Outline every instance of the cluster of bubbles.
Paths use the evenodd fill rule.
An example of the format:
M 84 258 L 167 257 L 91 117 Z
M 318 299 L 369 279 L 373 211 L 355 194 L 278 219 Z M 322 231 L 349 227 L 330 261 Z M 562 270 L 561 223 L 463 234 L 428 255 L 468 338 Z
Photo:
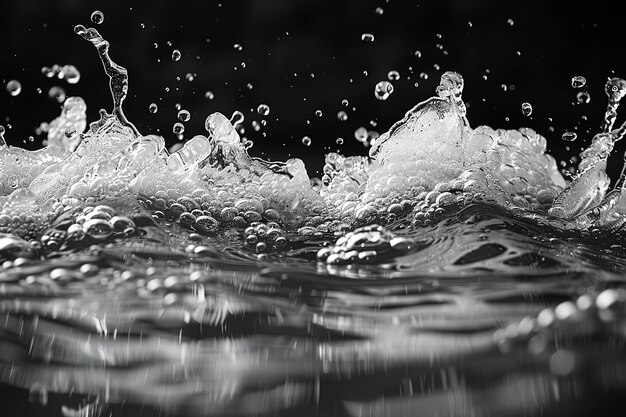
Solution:
M 350 232 L 339 238 L 334 245 L 325 247 L 319 250 L 317 254 L 317 259 L 331 265 L 336 265 L 366 263 L 379 263 L 386 258 L 390 259 L 407 253 L 416 247 L 415 242 L 408 238 L 398 237 L 383 227 L 378 225 L 369 225 Z
M 60 249 L 63 244 L 68 244 L 80 242 L 86 240 L 97 242 L 103 241 L 113 237 L 128 237 L 134 235 L 137 230 L 135 223 L 132 219 L 126 216 L 116 215 L 115 211 L 112 207 L 105 205 L 92 206 L 86 205 L 79 211 L 75 212 L 70 221 L 63 224 L 63 226 L 46 231 L 40 238 L 41 243 L 47 250 L 54 251 Z
M 51 67 L 45 66 L 41 68 L 41 71 L 44 76 L 48 78 L 57 78 L 61 80 L 65 80 L 69 84 L 76 84 L 80 81 L 81 75 L 78 69 L 73 65 L 62 65 L 55 64 Z

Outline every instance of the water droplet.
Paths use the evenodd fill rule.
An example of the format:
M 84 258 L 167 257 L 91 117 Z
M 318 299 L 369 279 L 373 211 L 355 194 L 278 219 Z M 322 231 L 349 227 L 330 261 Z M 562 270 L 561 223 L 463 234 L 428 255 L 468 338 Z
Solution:
M 341 121 L 346 121 L 348 118 L 348 116 L 346 112 L 344 111 L 339 111 L 337 114 L 337 118 Z
M 265 116 L 269 115 L 270 111 L 270 109 L 268 105 L 266 104 L 260 104 L 257 108 L 258 115 Z
M 373 42 L 374 40 L 374 35 L 370 33 L 363 33 L 361 36 L 361 40 L 365 42 Z
M 375 13 L 378 15 L 382 15 L 384 12 L 384 11 L 382 7 L 378 7 L 375 9 Z
M 582 104 L 586 104 L 590 102 L 590 98 L 591 98 L 589 93 L 585 91 L 581 91 L 577 93 L 577 101 Z
M 59 73 L 59 78 L 65 79 L 67 83 L 72 84 L 76 84 L 79 82 L 81 75 L 77 68 L 72 65 L 66 65 L 62 67 Z
M 48 94 L 50 98 L 55 100 L 60 103 L 64 103 L 66 96 L 65 90 L 61 87 L 57 86 L 52 86 L 49 91 Z
M 368 136 L 368 132 L 366 128 L 364 127 L 359 127 L 359 128 L 355 130 L 354 135 L 356 139 L 360 142 L 364 142 L 366 141 Z
M 19 95 L 22 89 L 21 83 L 19 81 L 15 80 L 11 80 L 6 84 L 6 88 L 8 92 L 11 96 L 15 96 Z
M 230 122 L 232 126 L 236 126 L 242 124 L 245 118 L 242 112 L 238 111 L 234 111 L 232 115 L 230 121 Z
M 523 103 L 522 104 L 522 112 L 524 116 L 530 116 L 532 113 L 532 106 L 530 103 L 526 102 L 525 102 Z
M 507 23 L 509 26 L 513 26 L 514 24 L 514 23 L 513 19 L 509 18 L 507 21 Z
M 578 135 L 574 132 L 566 132 L 562 135 L 562 139 L 565 141 L 569 141 L 570 142 L 576 140 L 577 136 Z
M 104 20 L 104 15 L 101 11 L 97 10 L 95 10 L 91 15 L 91 19 L 92 23 L 97 24 L 102 24 Z
M 311 145 L 311 138 L 307 136 L 304 136 L 302 139 L 302 144 L 308 147 L 309 146 Z
M 420 74 L 420 78 L 425 80 L 428 79 L 428 74 L 424 72 L 423 72 L 421 73 Z
M 375 97 L 379 100 L 386 100 L 393 93 L 394 89 L 393 85 L 390 82 L 386 81 L 381 81 L 376 84 L 374 94 L 375 92 Z
M 581 76 L 574 76 L 571 80 L 571 84 L 573 88 L 579 88 L 583 87 L 586 83 L 586 81 L 585 77 Z
M 181 57 L 181 52 L 179 50 L 175 49 L 172 53 L 172 60 L 175 61 L 179 61 Z
M 421 51 L 417 50 L 414 53 L 415 56 L 419 58 L 421 58 L 422 54 Z
M 318 109 L 318 110 L 315 111 L 315 115 L 318 117 L 322 117 L 322 111 Z
M 154 114 L 157 113 L 158 109 L 158 107 L 156 103 L 152 103 L 149 105 L 149 109 L 150 113 Z
M 338 145 L 342 145 L 344 142 L 343 138 L 340 137 L 336 139 L 336 144 Z
M 392 70 L 388 72 L 387 76 L 390 81 L 396 81 L 400 79 L 400 75 L 398 71 L 394 70 Z
M 214 98 L 214 93 L 210 91 L 206 91 L 205 94 L 205 98 L 210 99 L 208 100 L 213 100 Z
M 178 135 L 183 134 L 185 129 L 184 125 L 181 123 L 175 123 L 173 126 L 173 133 L 177 134 Z
M 75 127 L 71 126 L 67 128 L 64 133 L 67 138 L 72 138 L 76 133 L 77 132 Z
M 238 44 L 234 44 L 233 46 L 235 50 L 240 51 L 243 49 L 242 45 Z
M 195 78 L 193 74 L 189 73 L 187 73 L 185 77 L 188 82 L 190 82 L 194 81 Z
M 184 110 L 180 110 L 177 115 L 178 120 L 182 121 L 183 122 L 188 122 L 186 121 L 190 120 L 190 115 L 189 111 L 182 109 Z
M 344 106 L 348 106 L 349 103 L 347 99 L 343 99 L 341 103 Z

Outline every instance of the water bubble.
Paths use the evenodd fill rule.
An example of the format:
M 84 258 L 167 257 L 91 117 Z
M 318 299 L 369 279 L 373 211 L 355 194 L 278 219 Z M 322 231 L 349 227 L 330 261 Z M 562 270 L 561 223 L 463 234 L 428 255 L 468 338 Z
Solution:
M 577 101 L 582 104 L 586 104 L 590 102 L 590 98 L 591 98 L 589 93 L 585 91 L 581 91 L 577 93 Z
M 396 81 L 400 79 L 400 75 L 398 71 L 394 70 L 392 70 L 388 72 L 387 76 L 390 81 Z
M 15 80 L 11 80 L 6 84 L 6 88 L 8 92 L 11 96 L 15 96 L 19 95 L 22 89 L 21 83 L 19 81 Z
M 562 138 L 564 141 L 568 141 L 570 142 L 576 140 L 577 136 L 578 135 L 574 132 L 568 132 L 570 131 L 563 133 Z
M 304 136 L 302 139 L 302 144 L 308 147 L 309 146 L 311 145 L 311 138 L 307 136 Z
M 322 117 L 322 111 L 318 109 L 318 110 L 315 111 L 315 115 L 318 117 Z
M 186 121 L 190 120 L 190 115 L 189 111 L 182 109 L 184 110 L 180 110 L 177 115 L 178 120 L 182 121 L 183 122 L 188 122 Z
M 337 118 L 341 121 L 346 121 L 348 118 L 348 116 L 346 112 L 344 111 L 339 111 L 337 114 Z
M 238 111 L 234 111 L 230 119 L 230 122 L 232 126 L 236 126 L 242 124 L 245 118 L 242 112 Z
M 175 61 L 179 61 L 181 57 L 181 52 L 179 50 L 175 49 L 172 53 L 172 60 Z
M 177 134 L 178 135 L 183 134 L 185 129 L 184 125 L 181 123 L 175 123 L 173 126 L 173 133 Z
M 368 132 L 366 128 L 364 127 L 359 127 L 359 128 L 355 130 L 354 135 L 356 139 L 360 142 L 364 142 L 366 141 L 368 136 Z
M 571 80 L 571 84 L 573 88 L 579 88 L 583 87 L 586 83 L 586 81 L 585 77 L 581 76 L 574 76 Z
M 361 40 L 365 42 L 373 42 L 374 40 L 374 35 L 370 33 L 363 33 L 361 36 Z
M 72 65 L 66 65 L 61 68 L 58 75 L 60 79 L 64 79 L 70 84 L 76 84 L 79 82 L 81 75 L 77 68 Z
M 210 99 L 208 100 L 213 100 L 214 98 L 214 93 L 210 91 L 206 91 L 205 94 L 205 98 Z
M 376 84 L 374 94 L 375 92 L 375 97 L 379 100 L 386 100 L 393 93 L 394 89 L 393 85 L 390 82 L 386 81 L 381 81 Z
M 71 138 L 75 135 L 77 131 L 75 127 L 73 126 L 69 126 L 65 131 L 65 135 L 67 138 Z
M 532 105 L 529 103 L 528 102 L 524 102 L 523 104 L 522 102 L 522 114 L 525 116 L 530 116 L 532 113 Z
M 104 20 L 104 15 L 101 11 L 97 10 L 95 10 L 91 15 L 91 19 L 92 23 L 97 24 L 102 24 Z
M 62 87 L 56 86 L 52 86 L 48 92 L 48 96 L 52 99 L 56 100 L 57 102 L 61 103 L 65 101 L 66 95 L 65 91 Z
M 158 109 L 158 107 L 156 103 L 152 103 L 149 105 L 149 109 L 150 113 L 154 114 L 157 113 Z
M 270 111 L 270 109 L 268 105 L 266 104 L 260 104 L 257 108 L 257 113 L 262 116 L 266 116 L 269 115 Z

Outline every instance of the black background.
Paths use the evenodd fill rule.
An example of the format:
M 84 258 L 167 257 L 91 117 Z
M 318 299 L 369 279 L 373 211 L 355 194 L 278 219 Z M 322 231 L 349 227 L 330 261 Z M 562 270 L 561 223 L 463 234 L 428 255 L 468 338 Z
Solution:
M 45 94 L 52 85 L 62 85 L 69 95 L 81 95 L 87 102 L 90 122 L 96 119 L 98 108 L 112 108 L 107 79 L 94 48 L 72 32 L 75 24 L 91 25 L 90 14 L 97 9 L 103 12 L 106 20 L 96 27 L 111 44 L 111 58 L 130 72 L 130 94 L 125 104 L 126 115 L 144 133 L 159 133 L 171 145 L 177 141 L 171 127 L 176 121 L 176 102 L 193 114 L 186 126 L 185 139 L 204 132 L 204 118 L 217 110 L 229 116 L 237 109 L 245 113 L 246 136 L 255 142 L 250 154 L 273 159 L 300 158 L 306 161 L 310 176 L 319 175 L 325 153 L 339 149 L 346 154 L 364 154 L 368 151 L 354 139 L 354 132 L 360 125 L 383 133 L 413 105 L 433 95 L 442 71 L 455 70 L 464 76 L 469 121 L 474 127 L 482 124 L 504 128 L 532 127 L 548 138 L 549 150 L 560 160 L 567 160 L 587 145 L 602 121 L 607 98 L 602 90 L 607 77 L 626 76 L 623 27 L 613 2 L 551 1 L 402 1 L 392 0 L 298 1 L 294 0 L 210 1 L 91 2 L 15 0 L 2 2 L 0 17 L 0 82 L 0 123 L 9 128 L 6 135 L 8 143 L 33 148 L 41 146 L 41 136 L 31 143 L 27 140 L 41 121 L 49 121 L 58 115 L 60 106 Z M 40 68 L 57 64 L 74 64 L 83 76 L 76 86 L 42 76 Z M 393 83 L 396 89 L 387 101 L 375 100 L 374 85 L 396 69 L 402 77 Z M 578 105 L 571 77 L 585 75 L 591 103 Z M 261 133 L 251 129 L 251 121 L 263 119 L 255 111 L 260 103 L 267 103 L 272 110 Z M 21 81 L 23 92 L 12 98 L 3 87 L 11 78 Z M 619 147 L 611 162 L 613 177 L 620 170 L 623 148 Z M 571 143 L 562 142 L 561 135 L 567 130 L 578 132 L 578 139 Z M 532 117 L 522 116 L 521 104 L 526 101 L 533 105 Z M 373 43 L 361 42 L 361 35 L 367 32 L 376 35 Z M 173 63 L 171 55 L 175 48 L 182 52 L 181 60 Z M 342 123 L 335 115 L 344 109 L 350 118 Z M 302 146 L 301 139 L 305 135 L 313 138 L 311 147 Z M 160 106 L 154 115 L 147 110 L 152 101 Z M 204 98 L 207 90 L 214 92 L 214 100 Z M 193 82 L 185 80 L 186 73 L 196 74 Z M 344 146 L 336 145 L 337 136 L 344 138 Z M 428 80 L 420 79 L 421 72 L 428 73 Z M 347 108 L 340 105 L 343 99 L 350 101 Z M 323 117 L 314 115 L 319 108 Z M 233 44 L 242 44 L 241 52 Z

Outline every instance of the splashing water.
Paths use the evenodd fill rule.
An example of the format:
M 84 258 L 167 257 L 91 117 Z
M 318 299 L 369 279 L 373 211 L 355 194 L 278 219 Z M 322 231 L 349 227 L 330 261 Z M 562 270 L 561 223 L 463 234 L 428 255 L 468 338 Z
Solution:
M 567 411 L 567 404 L 607 390 L 624 390 L 623 339 L 626 299 L 622 276 L 626 268 L 626 254 L 620 240 L 625 221 L 624 172 L 610 193 L 605 161 L 626 131 L 626 124 L 614 129 L 618 105 L 626 90 L 626 81 L 613 77 L 605 86 L 609 101 L 603 127 L 582 154 L 578 174 L 568 184 L 558 171 L 555 160 L 546 153 L 546 139 L 532 129 L 506 130 L 470 126 L 463 97 L 464 80 L 459 73 L 445 71 L 434 96 L 418 104 L 379 138 L 360 127 L 354 137 L 371 145 L 368 156 L 326 155 L 322 180 L 310 179 L 301 159 L 273 162 L 249 156 L 236 127 L 244 122 L 243 114 L 212 113 L 205 120 L 206 135 L 195 135 L 174 152 L 167 151 L 163 137 L 140 133 L 121 110 L 128 93 L 128 73 L 109 58 L 109 44 L 95 29 L 77 25 L 74 31 L 96 47 L 109 80 L 114 108 L 87 127 L 86 104 L 79 96 L 65 99 L 61 115 L 49 124 L 48 146 L 33 152 L 7 145 L 0 129 L 0 321 L 4 323 L 0 340 L 0 383 L 28 390 L 36 401 L 47 403 L 48 392 L 86 397 L 79 409 L 62 405 L 67 416 L 105 407 L 140 407 L 147 402 L 170 413 L 214 415 L 235 414 L 273 414 L 315 406 L 321 415 L 414 415 L 418 413 L 457 415 L 472 409 L 476 415 L 522 415 Z M 389 81 L 381 81 L 383 96 L 391 94 Z M 270 107 L 260 104 L 257 113 L 267 117 Z M 180 109 L 179 120 L 188 121 L 190 113 Z M 577 397 L 564 387 L 581 386 Z

